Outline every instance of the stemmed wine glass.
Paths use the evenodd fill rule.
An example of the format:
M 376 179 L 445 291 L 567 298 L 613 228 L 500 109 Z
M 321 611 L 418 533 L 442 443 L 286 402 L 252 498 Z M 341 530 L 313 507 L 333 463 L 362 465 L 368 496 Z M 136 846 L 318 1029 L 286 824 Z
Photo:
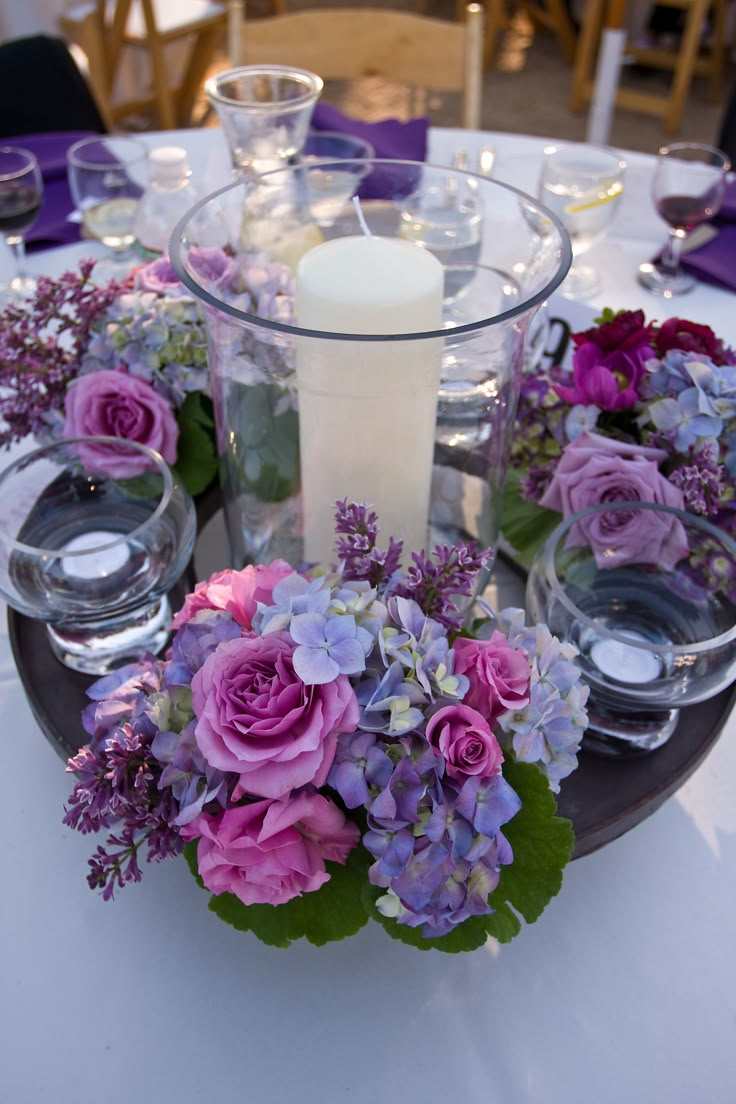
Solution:
M 538 197 L 547 208 L 560 219 L 570 235 L 574 261 L 559 291 L 568 298 L 581 299 L 592 297 L 599 285 L 599 276 L 593 265 L 580 263 L 578 258 L 585 253 L 603 236 L 615 214 L 622 195 L 626 163 L 616 150 L 587 143 L 574 143 L 546 148 L 538 188 Z
M 675 143 L 660 149 L 652 185 L 652 195 L 658 214 L 669 226 L 668 240 L 660 257 L 653 263 L 644 263 L 639 267 L 638 279 L 643 286 L 655 294 L 668 298 L 691 291 L 697 280 L 681 269 L 682 244 L 688 234 L 700 224 L 712 218 L 719 211 L 731 162 L 725 154 L 716 148 L 698 143 Z
M 116 276 L 133 262 L 132 247 L 135 241 L 134 222 L 139 201 L 144 189 L 147 170 L 148 146 L 139 139 L 127 136 L 96 136 L 81 140 L 70 147 L 67 156 L 70 191 L 88 234 L 101 242 L 113 252 L 113 258 L 97 266 L 95 275 Z
M 20 147 L 4 146 L 0 148 L 0 229 L 13 255 L 15 264 L 15 274 L 8 284 L 1 288 L 12 295 L 29 295 L 36 289 L 36 279 L 24 272 L 25 250 L 24 234 L 34 223 L 40 211 L 43 197 L 43 181 L 37 159 L 33 153 Z

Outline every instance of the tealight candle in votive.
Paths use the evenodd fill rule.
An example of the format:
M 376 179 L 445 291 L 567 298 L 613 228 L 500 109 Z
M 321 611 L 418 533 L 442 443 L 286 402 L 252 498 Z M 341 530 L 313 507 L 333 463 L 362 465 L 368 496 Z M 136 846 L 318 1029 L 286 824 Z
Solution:
M 443 342 L 441 337 L 395 341 L 391 336 L 439 331 L 442 326 L 443 268 L 430 252 L 405 241 L 369 236 L 353 236 L 326 241 L 303 256 L 296 271 L 296 312 L 299 327 L 335 334 L 378 335 L 373 339 L 303 338 L 297 344 L 297 368 L 305 560 L 327 562 L 334 560 L 333 535 L 334 502 L 343 499 L 369 503 L 377 510 L 383 534 L 403 539 L 406 549 L 421 549 L 426 543 L 438 391 Z
M 603 638 L 596 641 L 590 649 L 590 658 L 601 673 L 615 680 L 631 684 L 644 684 L 660 677 L 662 673 L 662 664 L 657 655 L 647 650 L 628 645 L 621 641 L 610 638 Z M 644 636 L 633 630 L 622 630 L 620 635 L 634 641 L 647 642 Z

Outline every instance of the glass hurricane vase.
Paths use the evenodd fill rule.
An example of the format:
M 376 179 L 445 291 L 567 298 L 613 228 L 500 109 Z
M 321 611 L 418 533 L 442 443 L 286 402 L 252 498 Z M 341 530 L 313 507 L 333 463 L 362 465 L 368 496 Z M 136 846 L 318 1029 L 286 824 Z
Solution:
M 385 543 L 390 533 L 404 539 L 406 549 L 472 538 L 494 546 L 523 360 L 524 337 L 531 317 L 566 275 L 571 259 L 569 239 L 559 222 L 533 199 L 512 188 L 466 172 L 416 163 L 370 159 L 356 162 L 311 161 L 249 178 L 205 198 L 175 228 L 169 253 L 178 276 L 205 306 L 225 512 L 233 566 L 283 557 L 293 563 L 335 560 L 332 538 L 334 503 L 344 498 L 371 503 L 377 510 Z M 336 280 L 330 250 L 360 256 L 366 235 L 376 240 L 366 253 L 385 252 L 398 263 L 382 271 L 346 261 L 345 277 Z M 308 309 L 307 268 L 312 280 L 320 246 L 327 262 L 319 309 L 335 323 L 315 327 Z M 202 243 L 211 227 L 221 227 L 228 266 L 216 265 Z M 326 177 L 339 183 L 331 196 L 323 189 Z M 295 278 L 297 313 L 292 308 Z

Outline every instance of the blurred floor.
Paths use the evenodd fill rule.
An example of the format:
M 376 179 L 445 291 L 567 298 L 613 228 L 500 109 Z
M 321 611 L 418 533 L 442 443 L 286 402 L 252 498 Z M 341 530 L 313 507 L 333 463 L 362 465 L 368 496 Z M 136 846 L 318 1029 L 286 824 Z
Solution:
M 547 30 L 535 28 L 523 12 L 516 13 L 508 30 L 501 37 L 493 66 L 484 76 L 483 129 L 581 141 L 585 138 L 587 109 L 574 115 L 568 108 L 573 73 L 555 36 Z M 328 84 L 323 95 L 347 114 L 370 120 L 391 116 L 406 117 L 427 113 L 435 125 L 456 126 L 460 107 L 453 97 L 412 90 L 371 76 L 359 81 Z M 717 141 L 726 100 L 735 72 L 730 64 L 720 103 L 712 101 L 707 80 L 697 76 L 693 82 L 677 139 L 713 143 Z M 652 153 L 669 139 L 659 119 L 620 109 L 615 113 L 610 139 L 611 145 Z M 667 92 L 671 75 L 627 65 L 622 72 L 622 84 L 651 92 Z M 455 10 L 454 0 L 431 0 L 427 5 L 429 14 L 452 18 Z M 249 4 L 249 15 L 269 14 L 268 0 Z M 208 125 L 218 125 L 215 117 L 206 114 L 206 99 L 198 107 Z M 290 0 L 289 9 L 314 6 L 306 0 Z M 415 8 L 415 4 L 381 4 L 380 0 L 372 0 L 372 5 Z M 213 71 L 228 67 L 225 54 L 213 66 Z M 330 5 L 333 0 L 318 0 L 321 7 Z

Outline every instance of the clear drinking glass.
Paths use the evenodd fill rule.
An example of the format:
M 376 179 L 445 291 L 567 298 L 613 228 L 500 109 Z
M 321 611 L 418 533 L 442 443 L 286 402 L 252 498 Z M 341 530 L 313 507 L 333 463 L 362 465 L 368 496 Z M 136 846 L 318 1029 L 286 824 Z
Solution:
M 716 148 L 697 143 L 675 143 L 660 149 L 652 184 L 652 195 L 658 214 L 668 224 L 669 232 L 665 247 L 659 259 L 653 263 L 647 262 L 639 267 L 638 280 L 647 290 L 666 298 L 690 292 L 696 284 L 695 278 L 683 270 L 680 262 L 682 245 L 688 234 L 699 225 L 716 215 L 722 202 L 730 161 L 726 154 Z
M 326 227 L 338 216 L 346 201 L 352 197 L 365 174 L 360 164 L 376 156 L 372 145 L 364 139 L 337 132 L 309 131 L 301 157 L 303 162 L 313 164 L 320 160 L 340 164 L 337 169 L 332 165 L 325 168 L 315 165 L 315 169 L 309 175 L 312 211 L 319 226 Z
M 568 517 L 552 533 L 534 560 L 527 582 L 527 608 L 533 618 L 547 623 L 552 633 L 578 647 L 577 662 L 592 690 L 588 706 L 590 725 L 583 746 L 608 754 L 637 754 L 657 749 L 669 739 L 676 727 L 680 708 L 712 697 L 729 686 L 736 676 L 736 542 L 699 516 L 646 501 L 597 504 Z
M 193 500 L 159 454 L 143 446 L 111 437 L 82 437 L 54 443 L 27 454 L 0 473 L 0 497 L 4 504 L 0 532 L 0 595 L 15 609 L 26 616 L 46 622 L 51 648 L 64 665 L 83 672 L 104 673 L 115 666 L 161 650 L 167 639 L 172 613 L 167 594 L 179 580 L 191 556 L 197 529 Z
M 615 150 L 586 143 L 547 147 L 545 151 L 537 194 L 544 205 L 557 215 L 569 233 L 573 252 L 573 264 L 560 290 L 567 298 L 584 299 L 594 295 L 599 285 L 599 278 L 594 265 L 579 263 L 578 258 L 587 252 L 606 232 L 617 210 L 623 191 L 626 162 Z
M 217 113 L 224 131 L 236 175 L 264 172 L 289 162 L 300 155 L 305 143 L 313 110 L 323 87 L 323 79 L 309 71 L 291 67 L 290 66 L 245 66 L 226 70 L 208 79 L 205 84 L 205 93 Z
M 70 147 L 67 157 L 70 190 L 88 235 L 104 244 L 113 254 L 113 258 L 98 265 L 96 271 L 97 277 L 118 275 L 136 260 L 132 248 L 135 241 L 134 224 L 139 201 L 146 185 L 148 148 L 140 139 L 127 136 L 96 136 L 81 140 Z
M 41 208 L 43 197 L 43 181 L 37 159 L 31 151 L 15 146 L 1 146 L 0 151 L 0 231 L 13 255 L 15 266 L 15 274 L 8 284 L 0 287 L 1 292 L 12 295 L 29 295 L 36 289 L 36 279 L 25 272 L 25 249 L 24 234 L 34 223 Z
M 474 177 L 473 208 L 484 235 L 473 246 L 474 261 L 456 264 L 451 250 L 444 260 L 444 314 L 435 330 L 401 333 L 401 318 L 372 333 L 333 332 L 302 328 L 285 311 L 275 320 L 259 317 L 244 296 L 240 275 L 250 253 L 290 266 L 291 273 L 314 246 L 364 237 L 359 214 L 372 236 L 401 239 L 404 212 L 421 208 L 423 196 L 467 195 L 470 173 L 420 163 L 378 159 L 360 162 L 304 163 L 246 179 L 204 199 L 176 228 L 170 246 L 172 264 L 183 282 L 205 305 L 224 504 L 233 566 L 273 559 L 334 561 L 333 518 L 335 501 L 345 497 L 374 504 L 384 533 L 406 538 L 406 549 L 473 538 L 490 547 L 496 542 L 501 499 L 521 377 L 524 335 L 535 310 L 562 281 L 571 260 L 569 238 L 557 220 L 535 200 L 495 181 Z M 350 168 L 361 194 L 360 213 L 348 196 L 329 226 L 320 226 L 313 205 L 312 173 Z M 233 259 L 233 276 L 214 276 L 200 245 L 208 214 L 212 223 L 228 228 L 222 244 Z M 541 243 L 530 227 L 530 212 L 546 219 L 550 232 Z M 448 296 L 447 288 L 464 286 L 462 297 Z M 431 248 L 397 241 L 404 250 Z M 511 277 L 518 264 L 525 281 Z

